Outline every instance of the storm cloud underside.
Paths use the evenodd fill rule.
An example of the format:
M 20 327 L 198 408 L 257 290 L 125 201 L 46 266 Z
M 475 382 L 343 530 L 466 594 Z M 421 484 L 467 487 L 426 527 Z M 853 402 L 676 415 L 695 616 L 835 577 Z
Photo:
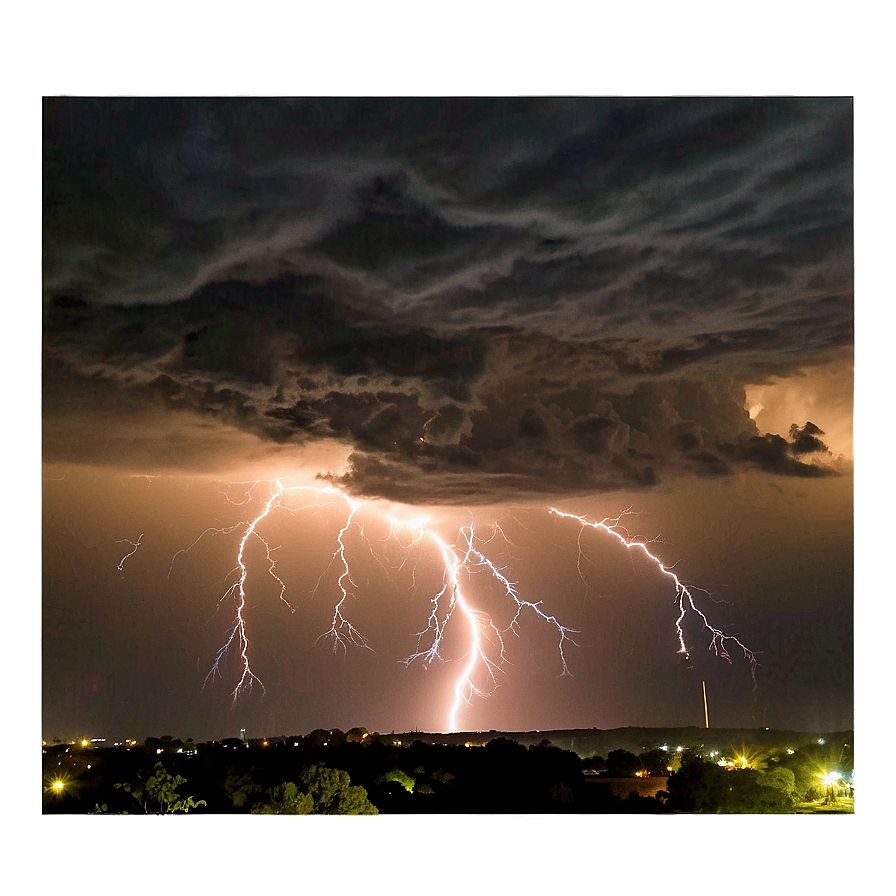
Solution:
M 290 449 L 332 444 L 345 462 L 319 471 L 353 493 L 414 503 L 473 503 L 647 488 L 682 477 L 727 477 L 746 468 L 806 479 L 837 473 L 844 463 L 825 443 L 826 420 L 791 419 L 792 432 L 763 433 L 746 410 L 746 387 L 801 377 L 810 369 L 842 370 L 849 389 L 852 361 L 852 104 L 846 99 L 275 100 L 50 99 L 44 108 L 44 459 L 163 471 L 195 472 L 287 457 Z M 91 439 L 82 421 L 96 412 L 104 419 L 104 439 Z

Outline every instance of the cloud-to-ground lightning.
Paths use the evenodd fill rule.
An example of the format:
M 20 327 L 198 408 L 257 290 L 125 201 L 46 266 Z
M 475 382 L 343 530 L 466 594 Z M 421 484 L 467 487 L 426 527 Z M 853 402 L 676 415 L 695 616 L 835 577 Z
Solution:
M 561 623 L 539 599 L 524 599 L 517 584 L 486 553 L 489 543 L 502 532 L 496 522 L 485 538 L 478 535 L 472 523 L 460 527 L 454 544 L 445 539 L 423 519 L 405 521 L 388 514 L 375 502 L 363 502 L 331 486 L 295 486 L 287 489 L 276 479 L 262 508 L 256 517 L 226 528 L 206 529 L 193 543 L 173 556 L 169 576 L 179 555 L 188 553 L 205 535 L 241 532 L 232 573 L 237 577 L 219 600 L 233 600 L 234 617 L 228 638 L 216 654 L 205 682 L 222 675 L 222 662 L 232 648 L 238 652 L 240 676 L 232 692 L 233 702 L 256 686 L 265 687 L 251 667 L 247 626 L 247 579 L 249 574 L 245 553 L 249 539 L 258 538 L 265 547 L 269 575 L 279 584 L 279 600 L 294 610 L 285 597 L 286 585 L 277 574 L 271 547 L 259 529 L 276 508 L 295 513 L 303 509 L 284 505 L 284 492 L 296 490 L 312 491 L 318 501 L 310 506 L 324 506 L 331 495 L 346 506 L 346 515 L 335 537 L 335 550 L 312 592 L 317 593 L 327 575 L 335 575 L 336 600 L 329 628 L 317 638 L 329 640 L 336 651 L 356 647 L 373 649 L 365 636 L 350 621 L 347 614 L 349 599 L 359 597 L 357 579 L 353 575 L 348 536 L 353 529 L 385 570 L 389 564 L 376 552 L 358 520 L 360 509 L 381 515 L 390 525 L 388 540 L 396 538 L 403 554 L 402 566 L 411 552 L 423 552 L 425 542 L 435 549 L 441 568 L 441 584 L 435 587 L 429 598 L 429 613 L 424 626 L 416 632 L 415 651 L 401 661 L 407 666 L 419 661 L 425 666 L 449 659 L 442 647 L 448 628 L 456 630 L 465 643 L 446 714 L 446 731 L 458 731 L 460 711 L 476 697 L 487 696 L 498 687 L 498 677 L 507 662 L 504 639 L 509 635 L 520 636 L 523 615 L 529 613 L 556 632 L 560 675 L 570 674 L 566 648 L 578 645 L 573 636 L 577 631 Z M 579 524 L 579 573 L 584 579 L 582 537 L 588 530 L 609 534 L 629 551 L 639 552 L 673 584 L 678 613 L 674 626 L 681 655 L 689 656 L 683 625 L 686 616 L 693 612 L 710 636 L 710 649 L 718 656 L 732 662 L 729 647 L 738 647 L 750 664 L 755 684 L 756 656 L 737 637 L 714 626 L 694 600 L 694 586 L 688 586 L 647 546 L 652 543 L 629 536 L 618 518 L 595 521 L 550 507 L 548 513 Z M 508 601 L 512 615 L 508 624 L 502 626 L 471 597 L 479 573 L 495 583 Z M 402 540 L 398 533 L 407 532 L 410 537 Z
M 358 588 L 352 577 L 346 553 L 345 537 L 352 525 L 359 503 L 343 494 L 349 508 L 347 519 L 336 537 L 337 547 L 333 556 L 333 562 L 338 560 L 341 570 L 337 583 L 340 596 L 335 606 L 331 626 L 321 637 L 332 641 L 334 651 L 340 648 L 345 651 L 349 645 L 371 649 L 367 639 L 352 625 L 343 612 L 350 595 L 350 589 Z
M 529 608 L 544 621 L 554 626 L 558 633 L 558 645 L 563 674 L 569 673 L 564 648 L 567 642 L 575 644 L 571 637 L 573 630 L 564 626 L 552 615 L 547 614 L 542 608 L 542 603 L 522 600 L 516 587 L 491 560 L 476 547 L 477 539 L 472 524 L 459 530 L 462 547 L 449 545 L 435 533 L 416 522 L 418 530 L 417 542 L 427 535 L 438 547 L 444 567 L 442 588 L 433 596 L 427 628 L 417 633 L 417 651 L 402 661 L 407 665 L 419 659 L 428 664 L 437 659 L 442 659 L 441 648 L 442 636 L 455 609 L 459 610 L 469 627 L 469 639 L 465 666 L 455 682 L 453 702 L 448 717 L 448 731 L 457 731 L 457 717 L 463 703 L 470 703 L 473 696 L 482 696 L 487 692 L 473 682 L 474 671 L 481 668 L 492 687 L 497 687 L 496 674 L 506 662 L 504 636 L 508 633 L 518 634 L 520 615 Z M 462 570 L 470 574 L 479 569 L 485 570 L 502 588 L 506 596 L 512 600 L 516 608 L 513 618 L 505 628 L 499 629 L 488 614 L 473 607 L 461 588 L 459 577 Z M 440 619 L 440 605 L 446 596 L 448 604 Z M 491 656 L 485 645 L 490 644 L 493 649 Z M 423 642 L 429 642 L 424 650 Z
M 620 517 L 613 519 L 607 518 L 598 522 L 590 521 L 581 516 L 551 508 L 550 513 L 562 518 L 574 520 L 581 526 L 579 542 L 579 571 L 581 576 L 581 533 L 590 528 L 597 531 L 602 531 L 614 537 L 629 550 L 642 552 L 664 576 L 668 577 L 674 584 L 676 600 L 679 612 L 675 622 L 675 629 L 679 645 L 679 653 L 688 658 L 689 653 L 684 634 L 683 623 L 688 612 L 693 612 L 701 620 L 704 630 L 711 635 L 710 648 L 715 654 L 731 663 L 732 661 L 727 645 L 731 643 L 741 650 L 745 659 L 749 661 L 755 684 L 755 671 L 758 664 L 755 654 L 735 636 L 713 626 L 704 613 L 695 603 L 692 591 L 693 587 L 685 584 L 662 560 L 649 550 L 647 542 L 629 537 L 620 526 Z
M 240 662 L 240 677 L 232 692 L 233 702 L 245 691 L 251 691 L 255 683 L 265 690 L 262 682 L 252 670 L 249 655 L 249 641 L 246 625 L 246 612 L 247 597 L 245 585 L 248 573 L 244 557 L 247 542 L 253 536 L 258 536 L 264 545 L 269 566 L 269 573 L 280 585 L 280 599 L 289 606 L 284 597 L 286 586 L 275 572 L 275 565 L 269 544 L 257 533 L 258 526 L 282 500 L 283 489 L 280 481 L 275 481 L 263 510 L 251 521 L 222 529 L 207 528 L 189 547 L 177 552 L 172 559 L 168 574 L 170 579 L 175 561 L 180 554 L 187 553 L 207 534 L 229 533 L 245 526 L 245 530 L 239 542 L 234 570 L 238 575 L 237 579 L 225 592 L 220 601 L 232 598 L 235 606 L 233 623 L 228 638 L 218 651 L 205 682 L 221 675 L 220 664 L 236 641 Z
M 426 628 L 417 633 L 417 651 L 403 660 L 406 666 L 419 659 L 428 665 L 437 659 L 442 659 L 441 649 L 442 637 L 455 610 L 459 611 L 467 623 L 469 639 L 465 665 L 457 679 L 453 691 L 454 697 L 448 717 L 448 731 L 457 731 L 457 715 L 462 704 L 470 701 L 473 695 L 483 695 L 484 691 L 473 682 L 474 671 L 481 667 L 493 686 L 497 686 L 495 674 L 504 659 L 504 647 L 502 635 L 487 614 L 472 607 L 463 594 L 459 578 L 460 571 L 467 568 L 472 554 L 472 528 L 468 536 L 468 549 L 462 558 L 455 549 L 434 533 L 416 523 L 419 527 L 416 542 L 427 536 L 437 545 L 443 564 L 443 585 L 431 599 L 431 610 Z M 483 642 L 497 644 L 498 661 L 490 659 Z M 441 612 L 440 606 L 446 596 L 448 606 Z M 422 645 L 427 641 L 428 645 L 424 650 Z
M 117 567 L 118 571 L 122 572 L 124 564 L 127 559 L 135 554 L 142 541 L 143 536 L 142 532 L 135 543 L 127 539 L 120 539 L 115 542 L 121 544 L 128 543 L 132 549 L 122 557 Z

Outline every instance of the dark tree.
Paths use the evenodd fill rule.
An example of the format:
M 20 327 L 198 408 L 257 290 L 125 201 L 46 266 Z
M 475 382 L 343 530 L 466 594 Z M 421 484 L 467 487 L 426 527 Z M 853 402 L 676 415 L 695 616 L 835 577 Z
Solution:
M 223 787 L 225 794 L 231 801 L 234 809 L 246 809 L 262 798 L 264 791 L 257 774 L 250 772 L 240 773 L 232 771 L 224 780 Z
M 298 785 L 294 782 L 285 782 L 276 786 L 269 791 L 269 800 L 265 803 L 258 805 L 252 809 L 252 814 L 279 815 L 308 815 L 313 813 L 314 807 L 313 797 L 309 794 L 301 792 Z
M 606 775 L 613 777 L 623 777 L 634 776 L 636 772 L 643 768 L 641 761 L 638 756 L 624 749 L 611 750 L 607 756 Z
M 582 769 L 585 774 L 591 774 L 598 773 L 606 769 L 607 765 L 607 761 L 605 757 L 596 754 L 581 760 Z
M 188 812 L 192 808 L 206 805 L 204 800 L 196 800 L 191 796 L 182 798 L 176 789 L 186 783 L 186 779 L 179 775 L 171 775 L 164 768 L 161 762 L 157 762 L 151 776 L 138 775 L 136 781 L 116 784 L 116 789 L 121 789 L 130 796 L 135 806 L 143 813 L 152 814 Z
M 363 742 L 368 738 L 369 734 L 366 728 L 362 727 L 353 727 L 347 731 L 345 736 L 347 741 L 352 742 Z
M 641 768 L 645 770 L 652 775 L 663 775 L 667 774 L 667 769 L 670 764 L 670 758 L 667 752 L 659 748 L 654 748 L 640 753 L 638 759 L 641 764 Z
M 254 806 L 252 814 L 316 814 L 339 815 L 378 814 L 378 810 L 369 800 L 365 788 L 351 785 L 348 773 L 342 770 L 330 768 L 321 764 L 315 764 L 303 770 L 299 782 L 284 782 L 269 790 L 267 802 Z
M 725 770 L 713 763 L 697 759 L 687 759 L 682 765 L 679 771 L 670 776 L 667 786 L 669 808 L 675 811 L 706 813 L 775 813 L 792 811 L 793 802 L 789 796 L 773 786 L 763 786 L 761 777 L 763 773 L 748 769 Z
M 303 771 L 300 780 L 302 787 L 313 798 L 314 814 L 333 814 L 344 815 L 367 814 L 378 814 L 375 806 L 369 802 L 366 791 L 363 787 L 351 785 L 348 773 L 337 769 L 332 769 L 322 765 L 313 765 Z
M 327 744 L 330 736 L 330 731 L 323 729 L 316 729 L 305 736 L 304 741 L 308 746 L 323 746 Z

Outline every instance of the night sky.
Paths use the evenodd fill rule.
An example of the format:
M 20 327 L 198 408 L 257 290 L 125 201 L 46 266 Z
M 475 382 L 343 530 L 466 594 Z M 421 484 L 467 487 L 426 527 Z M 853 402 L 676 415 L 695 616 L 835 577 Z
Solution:
M 440 660 L 410 662 L 444 581 L 439 543 L 407 524 L 424 516 L 426 529 L 464 554 L 464 531 L 525 600 L 571 631 L 560 655 L 556 626 L 527 604 L 511 629 L 516 606 L 485 566 L 459 574 L 465 600 L 503 633 L 505 662 L 458 713 L 460 730 L 703 725 L 705 680 L 711 726 L 836 730 L 853 726 L 853 104 L 849 98 L 258 100 L 52 99 L 43 104 L 42 589 L 42 725 L 44 738 L 180 736 L 201 739 L 308 732 L 319 727 L 443 731 L 470 645 L 460 609 L 446 625 Z M 755 653 L 756 669 L 736 643 L 720 658 L 693 612 L 684 623 L 690 659 L 678 652 L 676 587 L 638 550 L 548 511 L 551 507 L 595 522 L 616 518 L 685 582 L 708 622 Z M 235 644 L 210 671 L 233 629 L 240 540 L 274 493 L 278 479 L 284 493 L 245 544 L 245 628 L 252 671 L 264 685 L 231 697 L 241 672 Z M 328 637 L 341 584 L 349 586 L 341 612 L 366 640 L 343 650 Z

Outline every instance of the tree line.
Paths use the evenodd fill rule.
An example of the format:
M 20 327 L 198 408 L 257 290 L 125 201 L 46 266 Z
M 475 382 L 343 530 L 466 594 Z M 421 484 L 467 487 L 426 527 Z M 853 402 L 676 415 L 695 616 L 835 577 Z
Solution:
M 44 747 L 44 813 L 157 814 L 213 813 L 224 814 L 644 813 L 705 812 L 792 812 L 805 802 L 831 800 L 834 791 L 828 771 L 838 769 L 837 792 L 841 797 L 853 763 L 850 744 L 806 744 L 798 749 L 770 751 L 728 769 L 696 748 L 674 751 L 654 746 L 635 754 L 624 749 L 582 758 L 547 741 L 527 746 L 499 735 L 478 746 L 413 743 L 403 746 L 358 727 L 347 732 L 318 730 L 308 735 L 247 742 L 234 738 L 203 746 L 170 737 L 152 738 L 130 748 L 88 749 L 62 744 Z M 660 778 L 651 796 L 641 795 L 637 786 L 627 790 L 625 780 L 636 776 Z M 613 779 L 613 790 L 599 785 Z

